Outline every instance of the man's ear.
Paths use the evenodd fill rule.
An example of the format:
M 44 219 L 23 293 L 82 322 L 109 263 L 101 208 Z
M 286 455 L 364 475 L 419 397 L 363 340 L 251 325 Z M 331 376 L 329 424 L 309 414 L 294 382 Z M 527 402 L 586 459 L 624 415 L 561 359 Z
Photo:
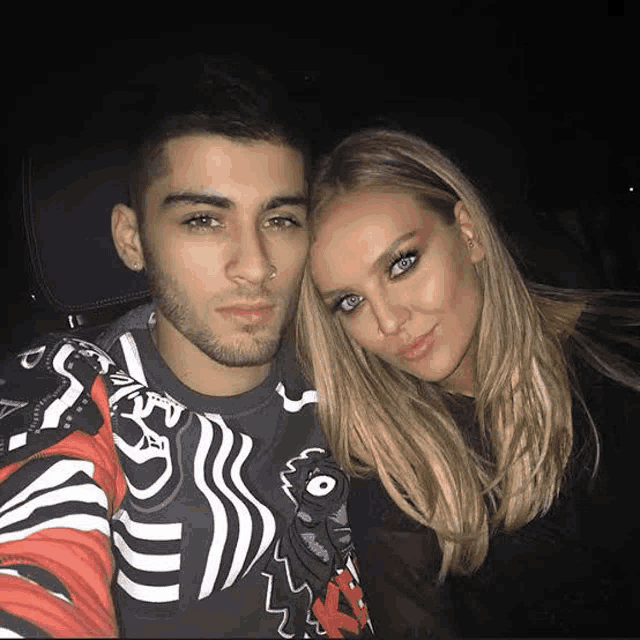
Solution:
M 145 265 L 137 216 L 134 210 L 123 204 L 117 204 L 112 208 L 111 224 L 112 236 L 117 252 L 121 259 L 128 268 L 134 271 L 139 271 L 143 269 Z
M 476 235 L 474 224 L 470 216 L 464 207 L 462 201 L 458 201 L 455 206 L 454 211 L 457 225 L 467 249 L 471 260 L 474 264 L 481 261 L 485 257 L 484 250 Z

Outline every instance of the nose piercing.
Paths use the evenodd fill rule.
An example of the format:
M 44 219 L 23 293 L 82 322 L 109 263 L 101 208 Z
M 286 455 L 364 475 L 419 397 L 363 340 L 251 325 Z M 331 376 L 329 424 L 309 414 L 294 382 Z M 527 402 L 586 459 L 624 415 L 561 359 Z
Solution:
M 270 270 L 269 279 L 273 279 L 276 277 L 277 273 L 277 269 L 272 265 L 270 265 Z

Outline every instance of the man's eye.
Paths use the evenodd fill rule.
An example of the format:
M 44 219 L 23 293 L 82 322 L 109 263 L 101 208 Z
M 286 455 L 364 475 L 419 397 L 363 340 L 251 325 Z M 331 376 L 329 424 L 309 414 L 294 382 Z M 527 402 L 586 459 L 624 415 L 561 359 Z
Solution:
M 282 228 L 301 227 L 300 223 L 297 219 L 293 217 L 281 216 L 270 218 L 267 222 L 269 227 Z
M 186 221 L 185 224 L 190 227 L 196 229 L 210 228 L 219 227 L 220 223 L 217 219 L 211 216 L 207 215 L 199 215 L 191 218 Z

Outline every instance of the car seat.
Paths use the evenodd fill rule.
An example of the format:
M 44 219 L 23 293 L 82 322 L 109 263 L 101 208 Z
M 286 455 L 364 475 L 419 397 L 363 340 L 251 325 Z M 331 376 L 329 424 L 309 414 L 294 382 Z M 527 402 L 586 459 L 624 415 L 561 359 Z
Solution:
M 150 299 L 145 276 L 131 271 L 123 265 L 116 251 L 111 234 L 111 208 L 118 202 L 128 203 L 128 173 L 129 155 L 127 141 L 111 138 L 104 132 L 101 136 L 82 135 L 73 139 L 66 139 L 53 146 L 34 145 L 23 160 L 23 223 L 25 228 L 31 268 L 31 286 L 55 312 L 65 317 L 68 327 L 88 336 L 97 332 L 88 329 L 104 324 L 127 309 Z

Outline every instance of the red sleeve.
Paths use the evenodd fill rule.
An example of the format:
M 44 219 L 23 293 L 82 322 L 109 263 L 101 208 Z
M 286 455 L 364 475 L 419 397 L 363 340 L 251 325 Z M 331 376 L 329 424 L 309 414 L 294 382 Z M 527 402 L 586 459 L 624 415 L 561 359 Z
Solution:
M 109 531 L 109 520 L 121 503 L 126 492 L 126 482 L 114 445 L 107 392 L 102 378 L 97 376 L 91 388 L 91 396 L 102 417 L 102 424 L 94 436 L 78 430 L 43 451 L 24 460 L 0 469 L 0 483 L 5 487 L 13 483 L 6 493 L 16 497 L 9 508 L 0 510 L 0 608 L 12 618 L 22 620 L 53 636 L 70 637 L 117 636 L 118 632 L 110 588 L 114 570 Z M 50 469 L 46 464 L 75 465 L 75 461 L 85 461 L 80 471 L 71 477 L 70 486 L 52 489 L 60 503 L 59 517 L 42 506 L 46 490 L 39 487 L 29 494 L 29 482 L 41 476 L 40 469 Z M 83 497 L 75 499 L 71 493 L 77 488 L 84 492 Z M 59 498 L 63 494 L 72 498 Z

